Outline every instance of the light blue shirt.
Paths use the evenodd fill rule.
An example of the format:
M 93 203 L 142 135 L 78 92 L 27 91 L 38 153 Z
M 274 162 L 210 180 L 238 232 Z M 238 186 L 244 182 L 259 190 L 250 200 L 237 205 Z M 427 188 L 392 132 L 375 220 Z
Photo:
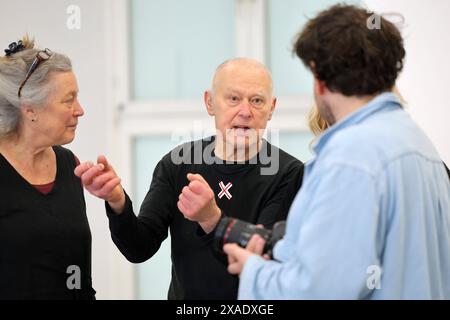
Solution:
M 239 299 L 450 299 L 450 183 L 440 157 L 430 141 L 402 108 L 396 96 L 391 93 L 385 93 L 376 97 L 366 105 L 325 131 L 314 146 L 316 157 L 306 164 L 303 186 L 294 201 L 288 216 L 285 238 L 277 243 L 274 250 L 275 261 L 267 261 L 256 255 L 251 256 L 245 265 L 240 278 Z

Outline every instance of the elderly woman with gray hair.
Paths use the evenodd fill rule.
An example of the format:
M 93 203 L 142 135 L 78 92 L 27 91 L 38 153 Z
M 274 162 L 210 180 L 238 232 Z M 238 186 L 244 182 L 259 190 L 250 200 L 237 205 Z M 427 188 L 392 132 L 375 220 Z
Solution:
M 25 36 L 21 41 L 10 44 L 5 56 L 0 57 L 0 246 L 0 299 L 95 299 L 95 292 L 92 288 L 91 273 L 91 234 L 87 218 L 83 191 L 80 181 L 72 172 L 79 162 L 73 153 L 61 146 L 73 141 L 79 117 L 85 114 L 77 99 L 78 87 L 69 58 L 48 49 L 42 50 L 35 48 L 34 42 Z

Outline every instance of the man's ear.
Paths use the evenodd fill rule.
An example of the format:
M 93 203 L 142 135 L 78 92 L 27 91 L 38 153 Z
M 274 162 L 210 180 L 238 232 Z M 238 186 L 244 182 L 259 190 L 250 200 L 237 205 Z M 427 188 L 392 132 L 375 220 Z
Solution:
M 207 111 L 210 116 L 214 116 L 215 114 L 214 105 L 213 107 L 212 99 L 212 95 L 211 91 L 207 90 L 204 94 L 204 101 Z
M 275 111 L 277 99 L 275 96 L 272 100 L 272 102 L 269 115 L 268 120 L 269 122 L 272 118 L 273 112 Z
M 327 88 L 325 82 L 320 80 L 315 77 L 314 80 L 314 91 L 317 96 L 322 96 L 325 92 Z

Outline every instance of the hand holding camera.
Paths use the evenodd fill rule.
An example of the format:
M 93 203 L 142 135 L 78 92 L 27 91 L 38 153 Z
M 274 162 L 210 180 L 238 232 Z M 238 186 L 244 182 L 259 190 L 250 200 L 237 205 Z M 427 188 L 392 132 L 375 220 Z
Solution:
M 260 235 L 266 242 L 262 253 L 272 257 L 273 249 L 278 240 L 282 239 L 284 237 L 286 221 L 280 221 L 275 224 L 272 230 L 261 228 L 253 224 L 235 218 L 223 217 L 218 224 L 214 236 L 214 248 L 220 252 L 223 252 L 223 246 L 228 243 L 235 243 L 244 248 L 246 248 L 251 238 L 255 234 Z

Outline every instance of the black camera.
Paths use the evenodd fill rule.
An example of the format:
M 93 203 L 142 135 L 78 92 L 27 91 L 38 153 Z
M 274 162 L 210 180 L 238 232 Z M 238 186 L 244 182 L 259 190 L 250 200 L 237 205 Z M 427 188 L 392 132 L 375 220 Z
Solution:
M 223 252 L 223 246 L 227 243 L 235 243 L 244 248 L 246 247 L 250 239 L 254 234 L 258 234 L 266 241 L 263 253 L 272 257 L 272 252 L 275 245 L 278 240 L 282 239 L 285 233 L 285 229 L 286 221 L 280 221 L 274 224 L 272 230 L 261 228 L 253 224 L 235 218 L 223 217 L 218 224 L 214 236 L 214 246 L 218 251 Z

